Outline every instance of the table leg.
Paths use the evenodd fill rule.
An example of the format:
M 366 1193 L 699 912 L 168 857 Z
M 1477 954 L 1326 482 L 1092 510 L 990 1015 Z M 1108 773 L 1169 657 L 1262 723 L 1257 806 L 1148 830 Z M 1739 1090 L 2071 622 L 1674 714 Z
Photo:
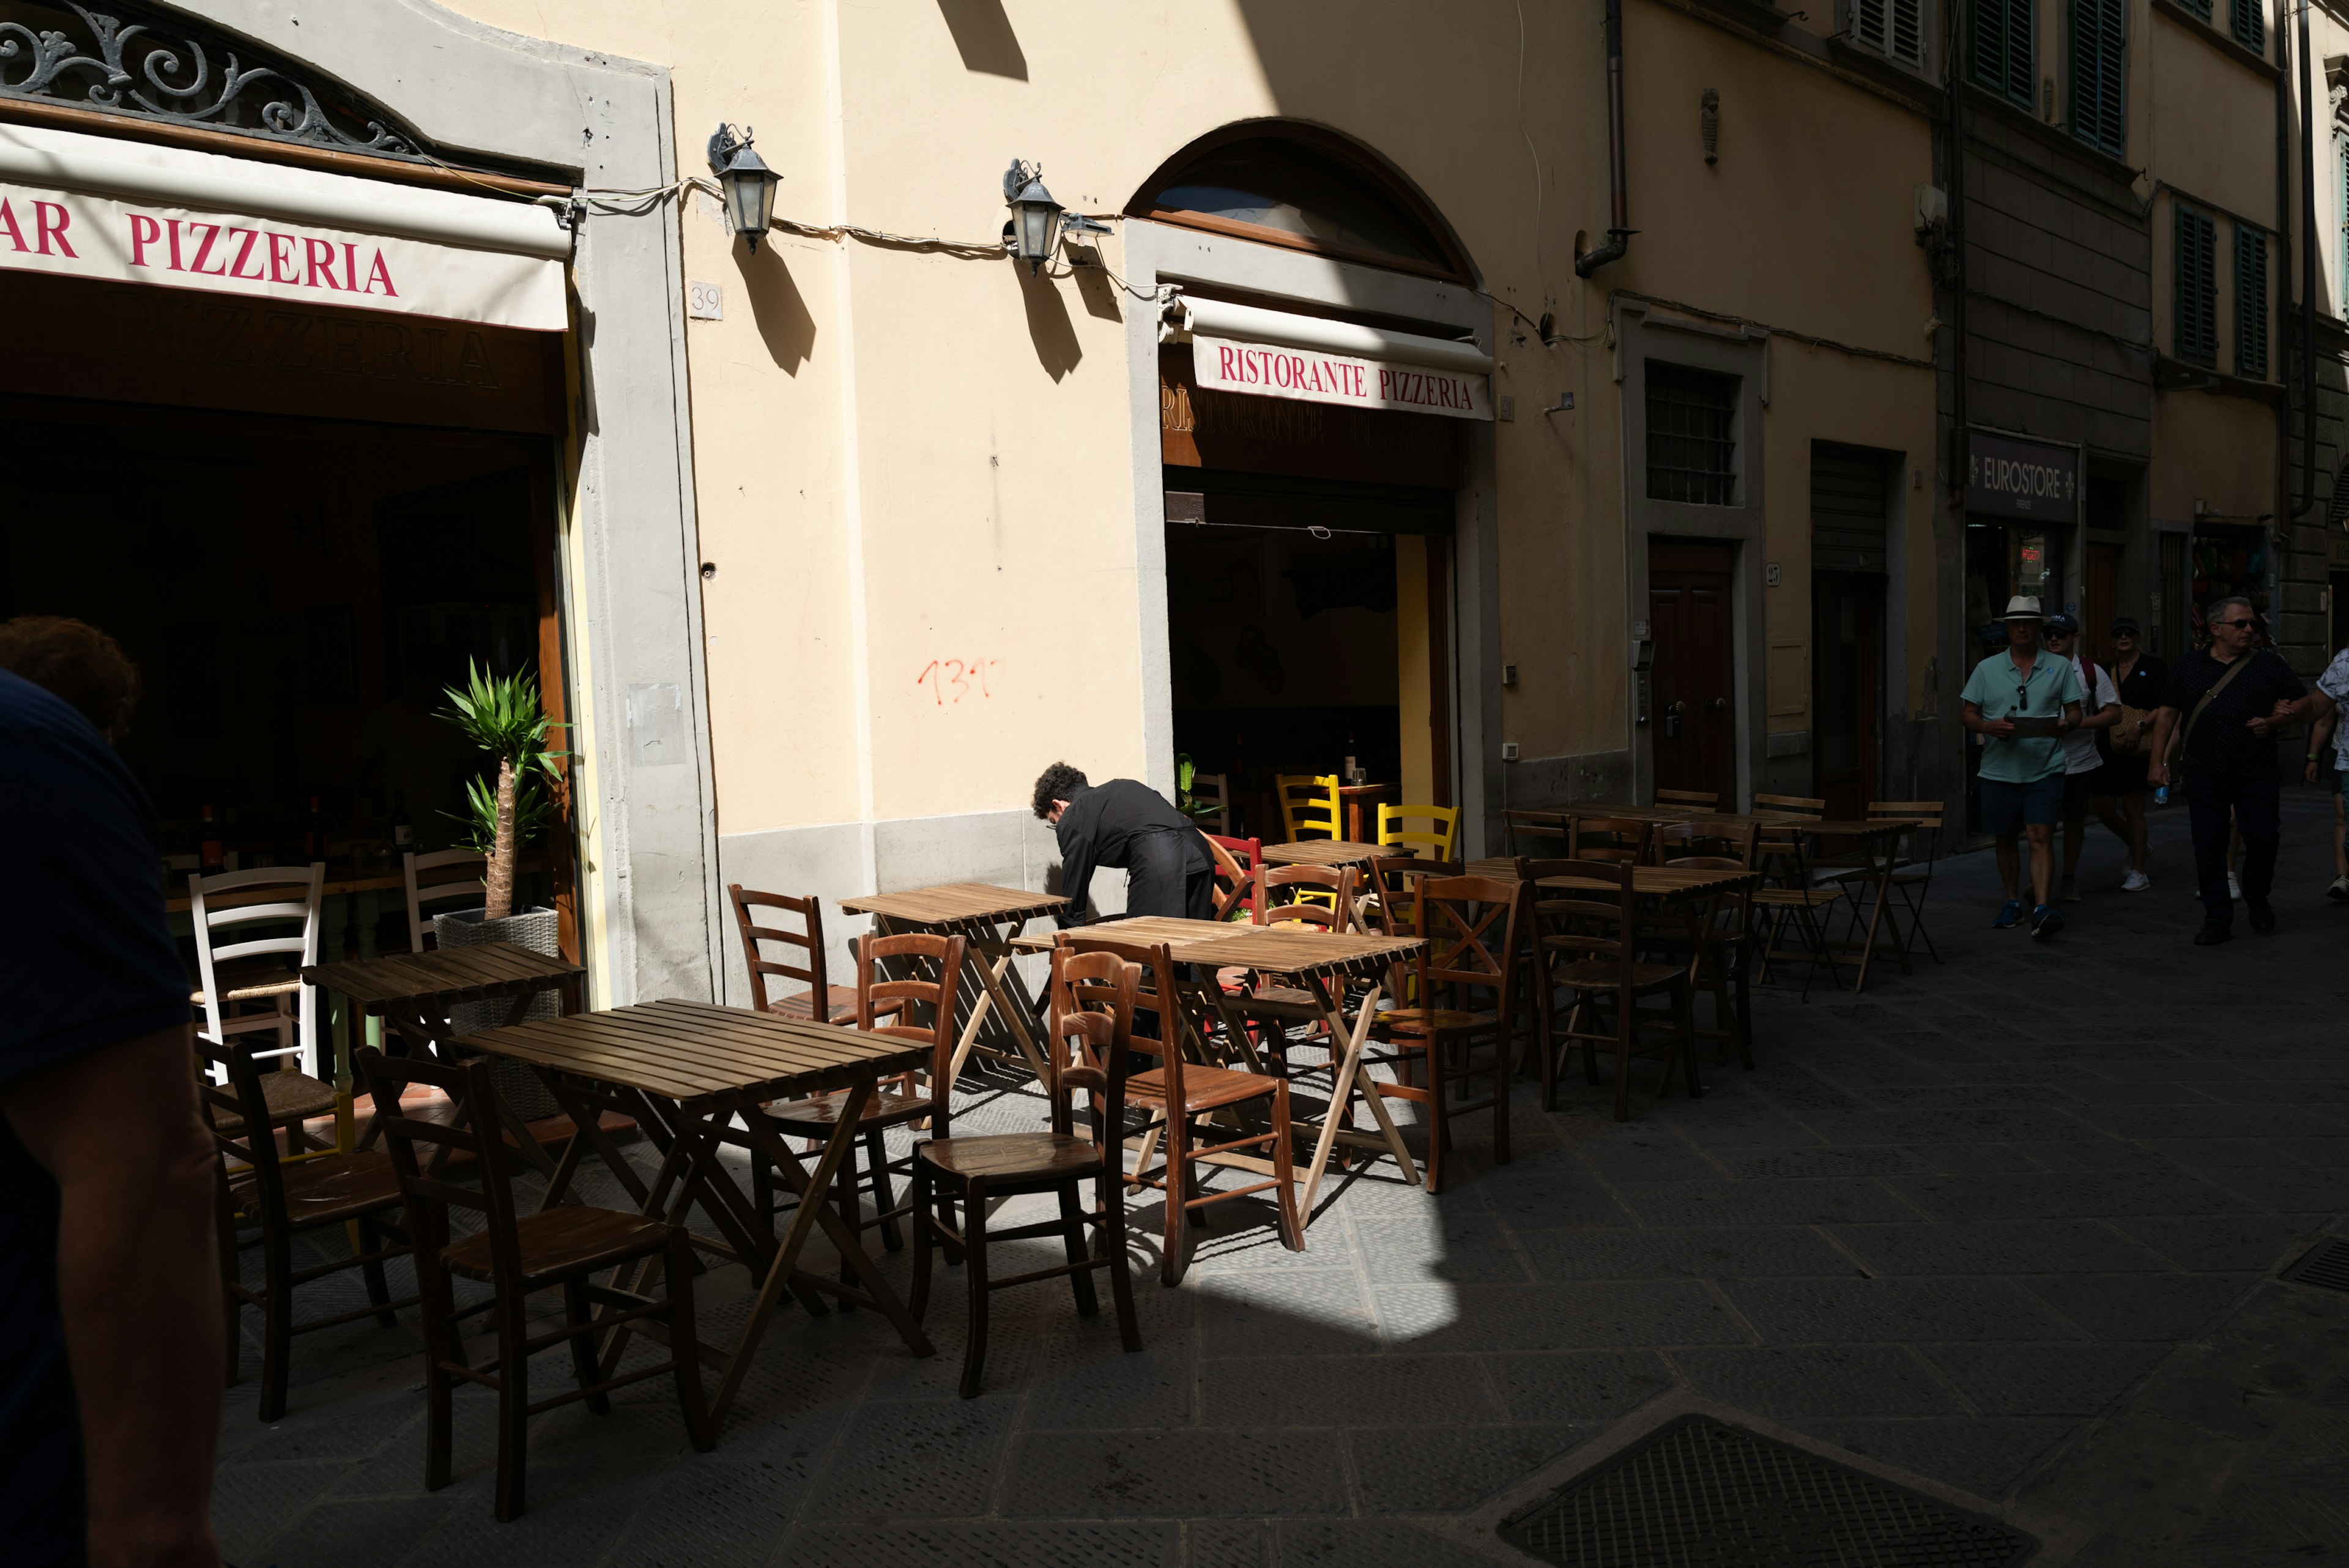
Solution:
M 1855 995 L 1864 990 L 1868 969 L 1878 940 L 1888 894 L 1893 853 L 1889 846 L 1879 851 L 1871 840 L 1869 848 L 1874 895 L 1866 933 L 1861 948 L 1854 989 Z M 1904 973 L 1912 972 L 1904 950 L 1902 955 Z M 1895 947 L 1900 946 L 1896 922 Z
M 976 1040 L 978 1029 L 989 1002 L 999 1009 L 1005 1024 L 1040 1083 L 1048 1076 L 1045 1063 L 1023 1014 L 1024 1009 L 1011 997 L 1009 987 L 1018 985 L 1017 977 L 1009 971 L 1016 954 L 999 940 L 992 941 L 974 940 L 972 946 L 983 994 L 974 1006 L 972 1017 L 956 1053 L 955 1068 L 957 1077 L 962 1063 Z
M 1308 977 L 1329 1020 L 1334 1047 L 1340 1040 L 1345 1043 L 1334 1070 L 1332 1094 L 1320 1127 L 1299 1207 L 1300 1225 L 1310 1225 L 1315 1198 L 1334 1146 L 1340 1134 L 1340 1116 L 1350 1105 L 1352 1092 L 1359 1083 L 1386 1146 L 1400 1165 L 1407 1182 L 1415 1185 L 1421 1180 L 1418 1170 L 1389 1115 L 1375 1083 L 1361 1064 L 1381 992 L 1375 985 L 1366 997 L 1350 1029 L 1323 980 L 1319 975 Z

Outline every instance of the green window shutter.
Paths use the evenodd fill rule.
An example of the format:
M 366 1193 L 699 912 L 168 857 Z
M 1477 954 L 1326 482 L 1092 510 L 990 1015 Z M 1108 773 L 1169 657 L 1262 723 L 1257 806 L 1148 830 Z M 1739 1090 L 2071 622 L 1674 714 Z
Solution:
M 2032 0 L 1975 0 L 1971 8 L 1970 58 L 1973 81 L 2028 110 L 2033 106 Z
M 2119 157 L 2125 151 L 2127 136 L 2125 97 L 2126 0 L 2073 0 L 2071 48 L 2073 130 L 2079 139 Z
M 2267 379 L 2269 369 L 2268 235 L 2263 231 L 2238 223 L 2235 228 L 2236 323 L 2236 369 L 2239 375 L 2256 379 Z
M 2174 208 L 2176 351 L 2178 358 L 2209 366 L 2216 361 L 2215 223 L 2211 218 L 2181 204 Z
M 2208 23 L 2211 18 L 2211 0 L 2182 0 L 2185 8 L 2200 19 Z
M 2230 28 L 2235 40 L 2254 51 L 2264 54 L 2265 47 L 2263 5 L 2265 0 L 2230 0 Z

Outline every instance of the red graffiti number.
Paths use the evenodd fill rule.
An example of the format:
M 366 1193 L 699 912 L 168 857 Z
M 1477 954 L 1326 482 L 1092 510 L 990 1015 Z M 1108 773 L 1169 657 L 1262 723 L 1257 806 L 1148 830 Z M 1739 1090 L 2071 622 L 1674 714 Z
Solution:
M 992 674 L 1000 668 L 1000 659 L 980 658 L 967 661 L 952 658 L 929 661 L 916 677 L 916 687 L 928 685 L 936 706 L 957 705 L 972 694 L 990 700 Z

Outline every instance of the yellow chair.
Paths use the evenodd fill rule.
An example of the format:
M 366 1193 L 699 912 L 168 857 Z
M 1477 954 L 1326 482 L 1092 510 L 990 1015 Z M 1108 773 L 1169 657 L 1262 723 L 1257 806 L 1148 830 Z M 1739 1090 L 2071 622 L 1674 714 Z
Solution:
M 1338 775 L 1277 775 L 1276 786 L 1281 807 L 1287 840 L 1292 842 L 1309 836 L 1343 837 Z
M 1454 857 L 1460 812 L 1455 808 L 1418 805 L 1390 805 L 1382 803 L 1378 805 L 1378 844 L 1381 846 L 1399 846 L 1417 857 L 1450 862 Z M 1407 825 L 1415 823 L 1431 824 L 1435 831 Z

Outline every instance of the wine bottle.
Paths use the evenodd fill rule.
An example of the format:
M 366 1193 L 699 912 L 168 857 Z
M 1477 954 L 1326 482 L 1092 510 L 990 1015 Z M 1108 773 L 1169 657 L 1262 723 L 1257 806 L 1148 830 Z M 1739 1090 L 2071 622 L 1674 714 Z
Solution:
M 202 827 L 200 833 L 200 862 L 202 874 L 208 876 L 221 872 L 224 867 L 224 847 L 219 828 L 216 824 L 213 805 L 206 802 L 202 808 Z
M 415 847 L 414 824 L 404 804 L 404 790 L 394 790 L 394 810 L 391 818 L 391 838 L 396 850 L 405 852 Z

